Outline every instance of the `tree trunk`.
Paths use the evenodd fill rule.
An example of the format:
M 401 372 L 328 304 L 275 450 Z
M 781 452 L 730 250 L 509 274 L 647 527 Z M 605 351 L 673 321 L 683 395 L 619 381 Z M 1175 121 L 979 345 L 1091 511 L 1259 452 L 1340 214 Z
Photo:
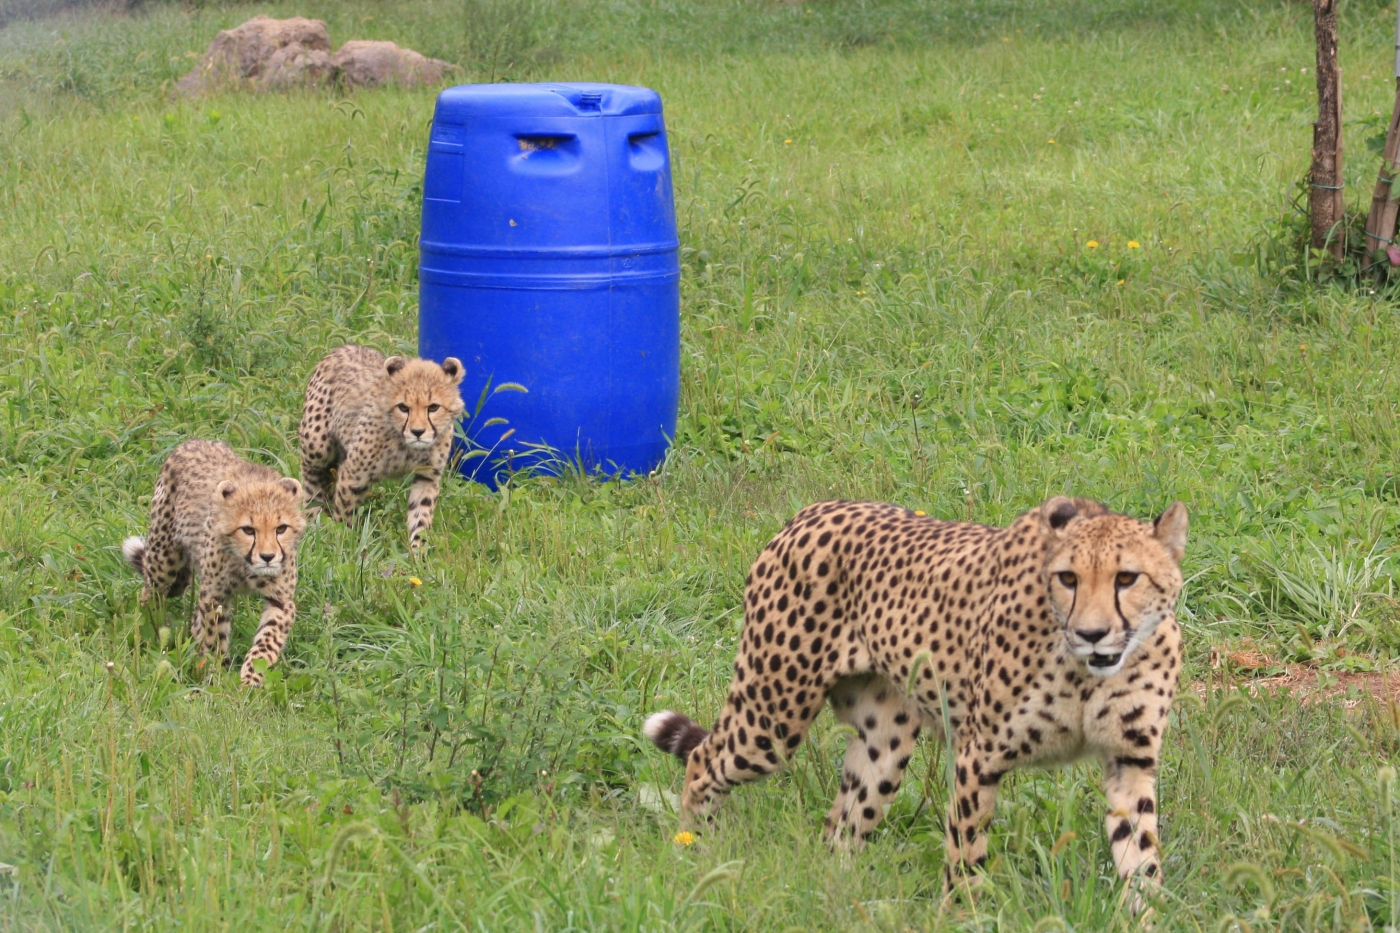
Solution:
M 1343 260 L 1345 252 L 1343 217 L 1341 113 L 1339 69 L 1337 58 L 1337 37 L 1336 0 L 1314 0 L 1316 47 L 1316 79 L 1318 94 L 1319 115 L 1314 127 L 1310 194 L 1311 244 L 1313 248 L 1329 250 L 1336 260 Z
M 1381 164 L 1366 225 L 1365 258 L 1362 271 L 1368 271 L 1380 259 L 1377 254 L 1388 247 L 1394 239 L 1397 216 L 1400 212 L 1400 201 L 1394 198 L 1400 191 L 1393 191 L 1393 185 L 1397 168 L 1397 157 L 1400 153 L 1400 81 L 1397 81 L 1397 93 L 1383 151 Z
M 1381 270 L 1390 268 L 1389 257 L 1378 257 L 1380 252 L 1393 244 L 1400 207 L 1400 191 L 1395 188 L 1397 164 L 1400 159 L 1400 0 L 1397 0 L 1397 23 L 1395 52 L 1396 98 L 1387 132 L 1380 169 L 1366 226 L 1365 259 L 1362 271 L 1369 271 L 1378 263 Z

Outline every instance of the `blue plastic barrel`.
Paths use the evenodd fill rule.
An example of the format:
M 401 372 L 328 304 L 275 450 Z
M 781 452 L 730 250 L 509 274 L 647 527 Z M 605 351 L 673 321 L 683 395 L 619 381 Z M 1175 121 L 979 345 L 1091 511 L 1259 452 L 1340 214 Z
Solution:
M 602 84 L 499 84 L 458 86 L 439 94 L 426 164 L 421 232 L 419 353 L 426 358 L 458 357 L 465 365 L 466 430 L 474 448 L 488 455 L 463 461 L 462 473 L 494 487 L 505 471 L 526 469 L 557 474 L 568 463 L 587 472 L 646 473 L 658 466 L 674 433 L 679 395 L 679 259 L 669 153 L 659 94 L 650 89 Z M 493 391 L 504 384 L 518 384 L 528 391 Z

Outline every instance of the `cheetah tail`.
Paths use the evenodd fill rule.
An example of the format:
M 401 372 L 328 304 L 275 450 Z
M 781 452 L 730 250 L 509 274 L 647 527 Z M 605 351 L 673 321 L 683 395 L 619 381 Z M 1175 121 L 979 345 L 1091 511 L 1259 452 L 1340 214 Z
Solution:
M 683 761 L 687 760 L 692 750 L 703 742 L 711 734 L 695 722 L 682 714 L 667 710 L 653 714 L 646 719 L 643 729 L 645 735 L 662 750 L 675 755 Z
M 132 536 L 125 539 L 122 544 L 122 553 L 129 564 L 135 569 L 138 574 L 144 574 L 144 561 L 146 553 L 146 544 L 145 539 L 139 536 Z

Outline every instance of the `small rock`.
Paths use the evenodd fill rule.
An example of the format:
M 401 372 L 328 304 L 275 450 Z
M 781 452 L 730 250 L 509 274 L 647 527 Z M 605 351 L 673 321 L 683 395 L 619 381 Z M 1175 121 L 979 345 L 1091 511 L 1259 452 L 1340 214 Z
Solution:
M 332 58 L 339 80 L 349 86 L 375 87 L 390 84 L 404 85 L 421 84 L 434 84 L 440 81 L 445 71 L 453 67 L 449 62 L 427 58 L 414 50 L 401 48 L 392 42 L 380 41 L 353 40 L 345 42 Z

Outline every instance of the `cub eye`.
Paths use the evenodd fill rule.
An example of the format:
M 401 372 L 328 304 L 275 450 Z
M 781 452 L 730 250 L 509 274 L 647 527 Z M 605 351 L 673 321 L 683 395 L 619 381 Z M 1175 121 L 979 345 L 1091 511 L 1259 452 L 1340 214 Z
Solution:
M 407 404 L 403 403 L 399 403 L 396 407 L 398 411 L 406 414 L 410 412 L 410 408 Z
M 441 406 L 437 402 L 429 405 L 427 409 L 429 413 L 434 413 L 440 410 Z
M 1057 575 L 1061 584 L 1067 588 L 1074 589 L 1077 585 L 1077 575 L 1072 572 L 1060 572 Z
M 1133 585 L 1139 576 L 1137 572 L 1130 572 L 1124 571 L 1118 573 L 1115 578 L 1116 585 L 1120 587 L 1128 587 Z
M 289 526 L 286 524 L 282 524 L 277 527 L 276 532 L 277 535 L 280 536 L 284 534 L 289 530 Z
M 251 537 L 255 536 L 256 532 L 254 527 L 245 525 L 239 529 L 242 534 Z

